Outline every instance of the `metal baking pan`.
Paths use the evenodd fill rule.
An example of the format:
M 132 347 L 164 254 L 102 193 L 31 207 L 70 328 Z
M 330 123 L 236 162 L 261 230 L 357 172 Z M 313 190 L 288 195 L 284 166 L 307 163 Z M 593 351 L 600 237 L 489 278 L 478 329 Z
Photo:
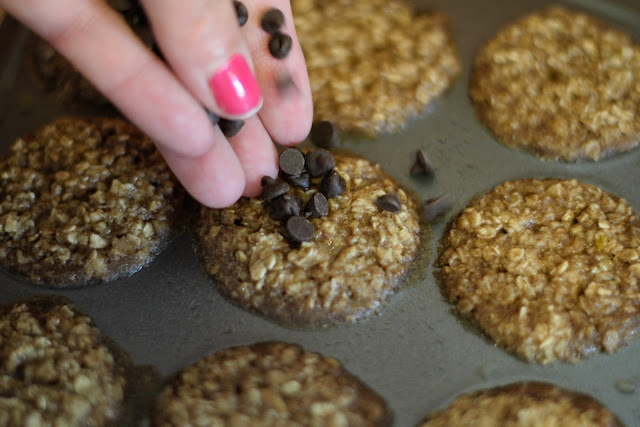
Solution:
M 413 426 L 429 412 L 442 407 L 461 392 L 521 380 L 540 380 L 588 393 L 608 406 L 629 426 L 640 424 L 640 339 L 612 355 L 597 355 L 574 364 L 558 363 L 549 367 L 525 363 L 463 325 L 441 294 L 432 273 L 433 262 L 447 219 L 433 225 L 433 254 L 425 278 L 394 297 L 382 314 L 359 324 L 326 330 L 290 330 L 242 310 L 223 299 L 200 268 L 187 233 L 174 242 L 151 265 L 132 276 L 113 283 L 82 289 L 56 291 L 30 285 L 0 270 L 0 304 L 32 295 L 54 293 L 68 297 L 91 316 L 100 328 L 133 356 L 134 363 L 155 365 L 163 375 L 169 375 L 206 354 L 230 346 L 265 340 L 280 340 L 299 343 L 305 348 L 335 357 L 387 399 L 394 412 L 397 426 Z M 463 208 L 473 196 L 486 191 L 506 180 L 534 177 L 574 177 L 625 198 L 640 213 L 640 148 L 597 163 L 571 164 L 541 161 L 531 155 L 509 149 L 497 142 L 477 120 L 468 96 L 470 64 L 485 40 L 513 18 L 546 5 L 549 1 L 455 1 L 436 0 L 420 2 L 419 6 L 443 11 L 450 17 L 451 27 L 463 64 L 463 72 L 451 90 L 403 132 L 366 142 L 342 135 L 343 146 L 380 163 L 388 171 L 424 199 L 446 193 L 455 201 L 450 217 Z M 25 30 L 8 18 L 0 28 L 0 59 L 4 61 L 0 74 L 0 152 L 5 151 L 15 138 L 61 115 L 96 113 L 62 108 L 37 89 L 22 56 Z M 635 40 L 640 41 L 640 4 L 635 0 L 571 0 L 564 4 L 589 11 L 629 33 Z M 418 147 L 425 147 L 437 169 L 436 177 L 429 180 L 412 178 L 408 173 L 412 155 Z M 619 386 L 637 384 L 636 392 Z

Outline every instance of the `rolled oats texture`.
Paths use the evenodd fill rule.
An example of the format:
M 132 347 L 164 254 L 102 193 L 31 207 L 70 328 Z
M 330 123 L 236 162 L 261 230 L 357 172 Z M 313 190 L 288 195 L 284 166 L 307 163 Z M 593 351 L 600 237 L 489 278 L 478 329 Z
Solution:
M 396 132 L 402 130 L 408 120 L 423 112 L 426 106 L 443 93 L 459 75 L 461 68 L 456 49 L 450 35 L 446 17 L 439 13 L 415 12 L 405 2 L 394 0 L 338 0 L 334 1 L 292 0 L 292 6 L 297 34 L 304 52 L 313 96 L 315 120 L 329 120 L 341 130 L 370 137 L 386 132 Z
M 556 6 L 521 17 L 499 32 L 484 46 L 475 59 L 470 92 L 479 117 L 497 138 L 508 147 L 530 151 L 544 159 L 570 161 L 597 160 L 635 147 L 640 140 L 640 45 L 624 33 L 587 14 Z
M 640 331 L 640 218 L 624 200 L 597 187 L 574 180 L 546 179 L 527 179 L 505 182 L 472 202 L 455 219 L 443 239 L 443 247 L 439 257 L 437 277 L 445 297 L 457 306 L 459 313 L 473 322 L 494 341 L 526 360 L 545 364 L 560 361 L 576 362 L 581 358 L 601 351 L 612 353 L 629 343 Z
M 345 370 L 337 360 L 307 351 L 297 345 L 278 342 L 263 342 L 247 346 L 232 347 L 204 357 L 175 375 L 158 397 L 152 422 L 153 426 L 180 425 L 209 425 L 214 426 L 237 425 L 268 426 L 272 425 L 295 426 L 391 426 L 392 415 L 383 398 L 356 377 Z
M 222 294 L 238 305 L 286 325 L 300 327 L 321 327 L 347 322 L 355 322 L 381 310 L 388 299 L 397 292 L 421 252 L 421 240 L 426 238 L 427 224 L 420 225 L 416 204 L 407 192 L 377 165 L 354 155 L 335 153 L 335 169 L 346 181 L 346 190 L 342 195 L 329 199 L 329 215 L 319 218 L 309 218 L 316 230 L 312 240 L 298 245 L 290 243 L 283 235 L 281 223 L 270 218 L 262 200 L 243 198 L 232 207 L 220 210 L 203 208 L 196 229 L 196 245 L 204 266 Z M 402 208 L 397 212 L 386 212 L 376 207 L 376 199 L 386 194 L 397 194 Z M 302 199 L 307 200 L 315 190 L 306 191 L 296 188 Z
M 445 426 L 450 427 L 475 425 L 480 426 L 538 427 L 549 426 L 615 427 L 622 427 L 622 422 L 607 408 L 587 394 L 558 387 L 552 384 L 539 382 L 523 382 L 500 386 L 461 395 L 443 410 L 432 413 L 419 427 L 434 427 Z
M 185 214 L 183 205 L 185 193 L 173 175 L 150 139 L 130 124 L 120 119 L 97 119 L 62 118 L 48 124 L 31 134 L 15 141 L 6 157 L 0 161 L 0 266 L 34 283 L 55 287 L 79 286 L 91 283 L 111 281 L 134 273 L 147 264 L 183 229 Z

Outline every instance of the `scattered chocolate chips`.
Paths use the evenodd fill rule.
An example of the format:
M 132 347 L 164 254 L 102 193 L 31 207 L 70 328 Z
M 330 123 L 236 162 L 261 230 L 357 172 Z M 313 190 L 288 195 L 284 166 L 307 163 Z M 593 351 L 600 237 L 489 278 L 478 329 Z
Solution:
M 415 161 L 410 170 L 410 175 L 426 175 L 430 176 L 434 174 L 435 170 L 434 166 L 429 159 L 425 151 L 421 147 L 416 153 Z
M 289 35 L 279 32 L 277 32 L 270 37 L 268 44 L 269 51 L 274 58 L 278 59 L 282 59 L 286 57 L 291 49 L 292 45 L 292 39 Z
M 316 146 L 323 148 L 329 148 L 333 147 L 337 144 L 338 140 L 338 136 L 337 129 L 332 122 L 328 121 L 319 121 L 313 123 L 310 134 L 311 140 Z
M 263 189 L 261 196 L 264 200 L 271 200 L 279 196 L 283 195 L 289 191 L 290 187 L 286 182 L 276 180 L 268 176 L 264 176 L 261 181 Z
M 292 241 L 297 242 L 303 242 L 310 241 L 313 237 L 314 233 L 314 229 L 313 225 L 310 221 L 305 218 L 298 216 L 293 216 L 287 220 L 286 225 L 286 231 L 288 236 Z
M 300 208 L 302 203 L 301 199 L 292 196 L 288 194 L 284 194 L 270 201 L 268 206 L 270 213 L 270 217 L 275 220 L 282 221 L 294 216 L 298 216 L 300 213 Z
M 305 213 L 309 214 L 309 216 L 313 218 L 317 218 L 322 217 L 328 215 L 329 211 L 329 206 L 327 198 L 321 193 L 315 193 L 309 200 L 305 208 Z
M 241 27 L 245 25 L 248 19 L 248 11 L 246 7 L 242 2 L 235 0 L 233 2 L 238 22 L 239 26 Z
M 265 12 L 261 20 L 261 26 L 263 30 L 270 34 L 274 34 L 279 31 L 284 24 L 285 17 L 282 11 L 276 8 L 271 8 Z
M 295 148 L 290 148 L 280 153 L 279 160 L 280 170 L 286 174 L 296 176 L 301 174 L 305 166 L 305 160 L 304 156 L 301 151 Z
M 332 154 L 328 151 L 324 149 L 318 148 L 308 152 L 305 159 L 306 161 L 306 167 L 309 174 L 313 177 L 317 177 L 324 176 L 333 170 L 335 166 L 335 162 Z
M 241 129 L 244 125 L 245 122 L 242 120 L 228 120 L 220 117 L 218 124 L 221 130 L 226 137 L 232 137 L 236 135 Z
M 450 210 L 452 206 L 452 202 L 447 195 L 443 195 L 436 198 L 428 199 L 423 202 L 423 208 L 421 213 L 421 217 L 425 220 L 429 222 L 435 222 L 443 218 L 446 213 Z
M 321 192 L 328 198 L 336 197 L 344 193 L 346 187 L 346 183 L 344 179 L 337 172 L 333 171 L 327 176 L 322 180 L 320 187 Z
M 211 122 L 213 126 L 217 126 L 220 120 L 220 117 L 210 111 L 206 110 L 206 111 Z
M 397 195 L 393 194 L 386 194 L 377 198 L 375 203 L 378 208 L 385 211 L 392 212 L 396 212 L 400 211 L 402 206 L 400 200 Z
M 308 172 L 304 171 L 298 175 L 292 176 L 287 176 L 286 179 L 290 185 L 299 187 L 304 190 L 308 190 L 311 186 L 311 178 Z

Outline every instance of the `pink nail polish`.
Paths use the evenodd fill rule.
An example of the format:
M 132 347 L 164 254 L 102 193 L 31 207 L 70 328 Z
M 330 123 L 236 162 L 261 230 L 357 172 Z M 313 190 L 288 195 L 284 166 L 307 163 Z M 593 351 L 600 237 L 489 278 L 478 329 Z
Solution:
M 210 79 L 208 83 L 214 97 L 219 107 L 227 114 L 236 116 L 244 114 L 255 108 L 260 104 L 262 95 L 258 83 L 253 74 L 248 64 L 242 55 L 237 54 L 232 56 L 228 63 L 216 71 Z

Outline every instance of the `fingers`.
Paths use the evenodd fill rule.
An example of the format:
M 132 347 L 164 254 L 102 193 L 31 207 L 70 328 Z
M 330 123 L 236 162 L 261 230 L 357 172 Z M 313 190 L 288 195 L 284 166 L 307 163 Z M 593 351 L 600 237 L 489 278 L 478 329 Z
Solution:
M 313 110 L 310 86 L 303 53 L 296 35 L 289 0 L 243 0 L 249 12 L 249 22 L 241 28 L 253 57 L 258 80 L 264 94 L 264 104 L 259 113 L 259 117 L 273 140 L 284 145 L 299 143 L 308 135 L 312 122 Z M 287 56 L 281 59 L 274 58 L 269 52 L 268 46 L 270 35 L 261 28 L 260 22 L 265 12 L 271 8 L 276 8 L 282 11 L 285 17 L 283 27 L 279 30 L 292 38 L 292 47 Z
M 262 105 L 262 92 L 253 71 L 250 53 L 241 34 L 232 1 L 228 0 L 143 0 L 143 5 L 152 25 L 153 31 L 164 55 L 174 71 L 196 99 L 219 116 L 232 119 L 243 119 L 255 114 Z

